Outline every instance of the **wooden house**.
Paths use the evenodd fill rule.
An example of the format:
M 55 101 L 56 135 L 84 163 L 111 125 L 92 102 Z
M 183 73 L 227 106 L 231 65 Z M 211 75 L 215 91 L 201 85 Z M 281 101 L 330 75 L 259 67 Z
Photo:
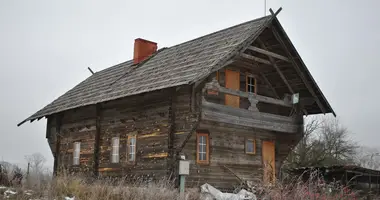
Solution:
M 119 176 L 134 175 L 156 179 L 164 177 L 178 177 L 178 160 L 182 157 L 190 161 L 190 174 L 186 179 L 186 186 L 194 187 L 206 182 L 218 188 L 229 188 L 239 183 L 238 176 L 246 180 L 257 180 L 272 181 L 278 175 L 281 164 L 291 150 L 303 136 L 303 116 L 324 113 L 335 113 L 329 104 L 288 37 L 276 16 L 281 9 L 275 13 L 222 30 L 167 48 L 157 49 L 157 44 L 143 39 L 135 39 L 133 59 L 116 65 L 95 73 L 55 100 L 20 123 L 47 118 L 46 137 L 54 157 L 54 173 L 63 168 L 84 172 L 97 176 Z

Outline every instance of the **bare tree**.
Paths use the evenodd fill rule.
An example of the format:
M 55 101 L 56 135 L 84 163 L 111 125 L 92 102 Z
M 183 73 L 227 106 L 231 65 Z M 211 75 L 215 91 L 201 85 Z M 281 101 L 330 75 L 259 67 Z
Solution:
M 358 166 L 359 166 L 376 170 L 379 170 L 380 168 L 380 153 L 379 149 L 362 146 L 363 147 L 358 148 L 355 159 Z
M 27 180 L 26 184 L 30 186 L 32 185 L 35 186 L 40 185 L 42 180 L 44 179 L 44 165 L 46 161 L 45 157 L 42 154 L 38 153 L 33 153 L 33 154 L 25 156 L 26 161 L 28 162 L 30 167 L 29 174 L 27 174 Z
M 305 127 L 304 136 L 299 143 L 293 150 L 288 157 L 285 163 L 287 167 L 304 167 L 309 166 L 332 165 L 354 163 L 354 156 L 358 147 L 357 144 L 349 139 L 349 133 L 347 129 L 341 125 L 338 119 L 334 118 L 325 118 L 323 119 L 315 117 L 307 120 Z
M 25 156 L 26 161 L 29 163 L 30 163 L 31 170 L 34 172 L 42 171 L 44 164 L 46 161 L 45 157 L 42 154 L 38 153 L 32 153 L 34 154 Z

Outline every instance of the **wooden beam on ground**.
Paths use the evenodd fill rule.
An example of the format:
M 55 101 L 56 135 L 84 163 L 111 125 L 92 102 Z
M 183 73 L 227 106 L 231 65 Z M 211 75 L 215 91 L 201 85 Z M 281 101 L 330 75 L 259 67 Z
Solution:
M 301 71 L 298 65 L 292 56 L 289 49 L 287 47 L 285 43 L 281 38 L 275 27 L 272 27 L 272 31 L 275 37 L 280 43 L 283 49 L 287 52 L 288 56 L 288 57 L 296 70 L 298 74 L 301 78 L 308 90 L 315 99 L 317 104 L 323 113 L 326 114 L 326 110 L 315 93 L 313 89 L 302 72 Z
M 271 52 L 267 50 L 263 49 L 253 46 L 249 46 L 248 49 L 262 54 L 273 57 L 274 58 L 275 58 L 285 61 L 290 62 L 290 61 L 287 57 Z
M 242 53 L 239 55 L 243 58 L 255 61 L 261 63 L 269 65 L 271 65 L 271 62 L 267 60 L 257 57 L 244 53 Z

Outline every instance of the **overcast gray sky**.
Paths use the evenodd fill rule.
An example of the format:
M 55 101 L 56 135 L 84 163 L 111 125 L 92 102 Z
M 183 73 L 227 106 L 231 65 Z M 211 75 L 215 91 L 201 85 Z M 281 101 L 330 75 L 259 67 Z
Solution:
M 54 1 L 48 0 L 8 0 L 0 0 L 0 89 L 1 93 L 0 104 L 0 159 L 16 163 L 25 163 L 24 155 L 40 151 L 48 160 L 48 165 L 52 167 L 53 159 L 45 138 L 46 119 L 19 127 L 15 125 L 89 76 L 88 66 L 97 71 L 132 58 L 134 38 L 140 37 L 158 42 L 159 48 L 167 47 L 240 23 L 259 17 L 264 16 L 264 0 L 253 0 L 215 1 L 203 0 L 181 1 L 174 0 L 146 1 L 142 0 L 134 1 L 117 0 L 113 1 L 77 0 Z M 267 0 L 267 8 L 284 8 L 278 17 L 309 69 L 343 124 L 349 128 L 354 139 L 364 145 L 375 147 L 378 143 L 378 125 L 380 121 L 375 112 L 380 110 L 377 78 L 380 71 L 380 18 L 376 10 L 380 5 L 379 1 L 329 0 L 310 1 L 300 0 L 285 1 L 275 0 Z

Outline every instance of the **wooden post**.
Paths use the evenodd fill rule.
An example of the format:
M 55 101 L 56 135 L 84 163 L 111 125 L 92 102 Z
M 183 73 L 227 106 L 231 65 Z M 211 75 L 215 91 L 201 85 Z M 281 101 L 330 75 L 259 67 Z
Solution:
M 93 175 L 97 178 L 99 174 L 99 161 L 100 147 L 101 129 L 101 106 L 100 104 L 96 104 L 96 133 L 94 147 L 94 156 L 93 171 Z
M 188 175 L 189 175 L 189 168 L 190 164 L 189 161 L 184 160 L 180 160 L 179 163 L 179 168 L 180 184 L 180 196 L 182 200 L 184 198 L 185 186 L 185 176 Z
M 180 192 L 181 200 L 184 196 L 185 186 L 185 175 L 180 175 Z
M 55 177 L 58 173 L 59 160 L 60 150 L 60 142 L 61 134 L 60 136 L 62 114 L 58 114 L 57 116 L 56 114 L 56 125 L 55 123 L 56 129 L 56 134 L 55 132 L 56 140 L 55 146 L 54 161 L 53 174 Z

